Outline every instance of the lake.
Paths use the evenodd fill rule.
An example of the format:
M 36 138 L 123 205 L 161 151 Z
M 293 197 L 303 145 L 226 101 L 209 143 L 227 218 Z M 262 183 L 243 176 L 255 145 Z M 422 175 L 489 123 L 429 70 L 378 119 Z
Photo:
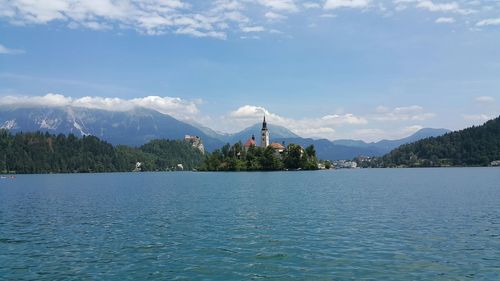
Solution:
M 360 279 L 397 280 L 435 279 L 442 280 L 500 280 L 500 168 L 437 168 L 433 169 L 367 169 L 307 172 L 233 173 L 195 173 L 191 172 L 48 175 L 20 175 L 14 180 L 0 179 L 0 280 L 251 280 L 331 280 Z

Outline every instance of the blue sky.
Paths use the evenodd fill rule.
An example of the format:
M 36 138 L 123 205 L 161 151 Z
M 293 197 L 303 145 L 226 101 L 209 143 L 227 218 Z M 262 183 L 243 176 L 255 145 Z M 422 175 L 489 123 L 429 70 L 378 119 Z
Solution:
M 353 138 L 369 141 L 406 136 L 423 127 L 441 127 L 457 129 L 483 122 L 500 114 L 500 1 L 354 0 L 299 1 L 289 0 L 192 1 L 170 0 L 71 1 L 67 0 L 39 1 L 0 1 L 0 105 L 17 106 L 30 103 L 86 106 L 116 110 L 124 110 L 137 105 L 149 107 L 190 122 L 197 122 L 220 131 L 233 132 L 259 121 L 263 113 L 267 113 L 270 122 L 285 126 L 302 136 L 334 139 Z

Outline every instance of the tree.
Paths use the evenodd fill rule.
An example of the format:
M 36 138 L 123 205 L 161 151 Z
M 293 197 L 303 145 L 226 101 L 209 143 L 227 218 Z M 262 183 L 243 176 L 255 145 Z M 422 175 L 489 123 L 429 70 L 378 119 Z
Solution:
M 290 169 L 298 169 L 302 167 L 303 165 L 303 161 L 302 154 L 303 156 L 303 151 L 302 147 L 296 144 L 290 144 L 287 146 L 286 153 L 284 163 L 285 168 Z

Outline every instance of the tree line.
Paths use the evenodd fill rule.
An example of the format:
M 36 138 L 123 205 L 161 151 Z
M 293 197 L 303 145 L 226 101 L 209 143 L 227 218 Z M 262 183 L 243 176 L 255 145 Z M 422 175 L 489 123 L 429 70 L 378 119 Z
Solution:
M 263 148 L 252 145 L 246 149 L 240 141 L 234 145 L 226 144 L 220 149 L 215 150 L 205 158 L 199 169 L 203 171 L 268 171 L 291 170 L 314 170 L 318 169 L 318 160 L 316 156 L 316 152 L 312 144 L 304 149 L 300 146 L 296 144 L 289 144 L 284 151 L 280 153 L 271 147 Z
M 475 126 L 455 132 L 448 133 L 439 137 L 432 137 L 409 144 L 403 145 L 382 157 L 373 159 L 369 162 L 363 161 L 357 163 L 362 167 L 431 167 L 454 166 L 488 166 L 492 162 L 500 159 L 500 116 L 498 118 L 491 120 L 480 126 Z
M 62 134 L 56 135 L 41 132 L 29 133 L 18 133 L 14 135 L 5 130 L 0 130 L 0 173 L 70 173 L 109 172 L 128 172 L 134 170 L 137 162 L 141 162 L 141 171 L 162 171 L 174 169 L 181 163 L 186 170 L 196 168 L 203 160 L 203 154 L 197 149 L 192 147 L 189 143 L 178 140 L 153 140 L 139 147 L 130 147 L 122 145 L 114 146 L 94 136 L 86 136 L 79 138 L 72 134 L 66 135 Z

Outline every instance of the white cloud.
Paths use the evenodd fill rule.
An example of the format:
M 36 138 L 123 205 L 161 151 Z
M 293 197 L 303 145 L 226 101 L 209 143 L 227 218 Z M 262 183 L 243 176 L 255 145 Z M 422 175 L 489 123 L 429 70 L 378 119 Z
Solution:
M 21 54 L 25 53 L 24 50 L 17 49 L 13 49 L 5 47 L 4 45 L 0 44 L 0 54 L 12 55 L 17 54 Z
M 429 0 L 424 0 L 422 1 L 418 1 L 417 7 L 423 9 L 427 10 L 431 12 L 449 12 L 462 14 L 466 15 L 474 12 L 473 10 L 462 9 L 458 3 L 456 2 L 439 3 L 435 3 Z
M 261 32 L 265 31 L 265 28 L 262 26 L 243 26 L 245 27 L 241 27 L 241 30 L 246 33 L 257 32 Z
M 315 118 L 287 118 L 271 112 L 262 106 L 244 105 L 229 113 L 228 116 L 222 118 L 221 122 L 235 131 L 237 131 L 261 121 L 264 115 L 265 115 L 268 122 L 285 127 L 297 134 L 306 137 L 323 138 L 336 139 L 336 128 L 344 126 L 354 126 L 365 125 L 369 122 L 364 118 L 350 113 L 344 114 L 333 114 Z
M 478 96 L 480 97 L 476 97 L 475 100 L 477 102 L 485 104 L 490 104 L 495 102 L 495 98 L 490 96 Z
M 471 121 L 475 123 L 482 123 L 491 119 L 495 117 L 484 114 L 464 114 L 463 117 L 466 121 Z
M 299 10 L 294 0 L 257 0 L 260 4 L 266 7 L 268 7 L 275 10 L 289 12 L 296 12 Z
M 74 22 L 70 22 L 68 25 L 69 28 L 76 29 L 81 27 L 90 29 L 95 30 L 111 30 L 112 28 L 112 26 L 105 23 L 102 23 L 94 21 L 91 21 L 87 22 L 78 23 Z
M 452 2 L 446 2 L 436 3 L 430 0 L 394 0 L 393 2 L 396 6 L 396 10 L 399 11 L 407 9 L 409 4 L 415 5 L 416 8 L 423 9 L 431 12 L 450 13 L 455 13 L 463 15 L 467 15 L 472 14 L 477 12 L 476 10 L 464 8 L 458 3 L 454 1 Z M 475 4 L 470 2 L 462 2 L 462 4 L 469 6 L 475 6 Z
M 50 93 L 44 96 L 10 96 L 0 97 L 0 106 L 19 107 L 31 107 L 35 106 L 54 107 L 60 107 L 71 106 L 87 108 L 98 109 L 113 111 L 128 111 L 138 107 L 146 108 L 155 110 L 161 113 L 170 115 L 183 120 L 192 120 L 199 112 L 197 105 L 201 102 L 198 100 L 189 101 L 174 97 L 169 97 L 149 96 L 141 98 L 127 99 L 103 97 L 93 97 L 89 96 L 78 98 L 73 98 L 58 94 Z
M 368 123 L 366 119 L 361 117 L 358 117 L 352 114 L 348 113 L 349 114 L 339 115 L 340 114 L 328 115 L 324 116 L 320 119 L 326 124 L 334 125 L 343 124 L 366 124 Z
M 272 114 L 263 107 L 249 105 L 245 105 L 245 106 L 240 107 L 236 110 L 231 112 L 230 113 L 229 115 L 234 118 L 245 119 L 258 119 L 262 117 L 264 115 L 270 116 Z
M 274 34 L 283 34 L 283 32 L 279 30 L 275 29 L 271 29 L 270 31 L 269 29 L 269 33 Z
M 435 23 L 454 23 L 455 21 L 455 19 L 451 17 L 441 17 L 437 19 L 436 18 Z
M 500 6 L 491 4 L 487 5 L 477 1 L 451 1 L 447 2 L 427 0 L 393 0 L 391 4 L 379 1 L 367 0 L 213 0 L 206 1 L 180 0 L 59 0 L 44 1 L 24 0 L 0 0 L 0 20 L 16 25 L 48 24 L 54 22 L 61 23 L 70 28 L 82 28 L 96 30 L 130 29 L 148 35 L 180 34 L 198 37 L 226 39 L 230 33 L 236 36 L 245 36 L 241 26 L 263 26 L 267 31 L 275 26 L 265 26 L 280 24 L 288 18 L 289 14 L 302 12 L 321 17 L 331 17 L 329 13 L 321 15 L 324 10 L 333 10 L 350 8 L 368 10 L 385 17 L 399 11 L 411 8 L 440 13 L 453 13 L 465 16 L 475 13 L 479 14 L 483 13 L 489 15 L 500 10 Z M 477 22 L 475 26 L 500 25 L 500 18 L 487 18 Z M 456 19 L 449 17 L 441 17 L 436 20 L 437 23 L 451 23 Z M 465 21 L 477 21 L 472 16 Z M 262 22 L 262 14 L 267 21 Z
M 491 18 L 489 19 L 485 19 L 480 21 L 476 23 L 476 26 L 487 26 L 496 25 L 500 25 L 500 18 Z
M 216 1 L 215 2 L 215 6 L 214 10 L 219 11 L 227 11 L 240 10 L 244 9 L 244 5 L 238 1 L 232 0 L 218 0 Z
M 176 34 L 181 34 L 190 35 L 194 37 L 198 37 L 202 38 L 205 37 L 209 37 L 221 39 L 226 39 L 227 35 L 223 32 L 209 31 L 211 32 L 203 32 L 191 27 L 187 27 L 185 28 L 180 28 L 175 31 Z
M 18 25 L 39 24 L 46 24 L 54 21 L 65 22 L 71 28 L 86 28 L 96 30 L 102 30 L 111 29 L 116 27 L 134 29 L 144 34 L 157 35 L 168 33 L 187 34 L 198 37 L 212 37 L 222 39 L 226 37 L 224 30 L 229 26 L 247 22 L 250 20 L 239 11 L 245 6 L 239 1 L 220 0 L 212 2 L 206 10 L 206 6 L 189 4 L 183 0 L 149 0 L 145 1 L 127 0 L 116 1 L 106 0 L 63 0 L 41 1 L 14 0 L 12 1 L 0 1 L 0 17 L 6 18 L 10 23 Z
M 431 119 L 435 117 L 435 113 L 425 112 L 422 106 L 414 105 L 411 106 L 401 107 L 396 107 L 392 109 L 382 106 L 376 107 L 376 113 L 373 119 L 379 121 L 421 121 Z
M 44 96 L 7 96 L 0 98 L 0 106 L 24 107 L 35 106 L 66 106 L 71 104 L 72 98 L 66 97 L 62 95 L 50 93 Z
M 283 15 L 273 12 L 267 12 L 265 15 L 265 17 L 269 20 L 274 21 L 278 21 L 286 19 L 287 17 Z
M 331 10 L 329 9 L 348 8 L 364 8 L 368 6 L 371 2 L 371 0 L 327 0 L 324 5 L 324 9 Z
M 417 5 L 418 8 L 420 8 L 428 10 L 434 12 L 447 12 L 454 11 L 458 9 L 459 9 L 459 5 L 456 2 L 442 3 L 437 4 L 431 1 L 425 0 L 427 1 L 420 1 Z
M 247 40 L 257 40 L 261 39 L 261 37 L 256 35 L 253 35 L 249 36 L 240 36 L 240 39 Z
M 321 5 L 319 3 L 313 2 L 306 2 L 302 4 L 304 8 L 309 9 L 317 9 L 321 8 Z

